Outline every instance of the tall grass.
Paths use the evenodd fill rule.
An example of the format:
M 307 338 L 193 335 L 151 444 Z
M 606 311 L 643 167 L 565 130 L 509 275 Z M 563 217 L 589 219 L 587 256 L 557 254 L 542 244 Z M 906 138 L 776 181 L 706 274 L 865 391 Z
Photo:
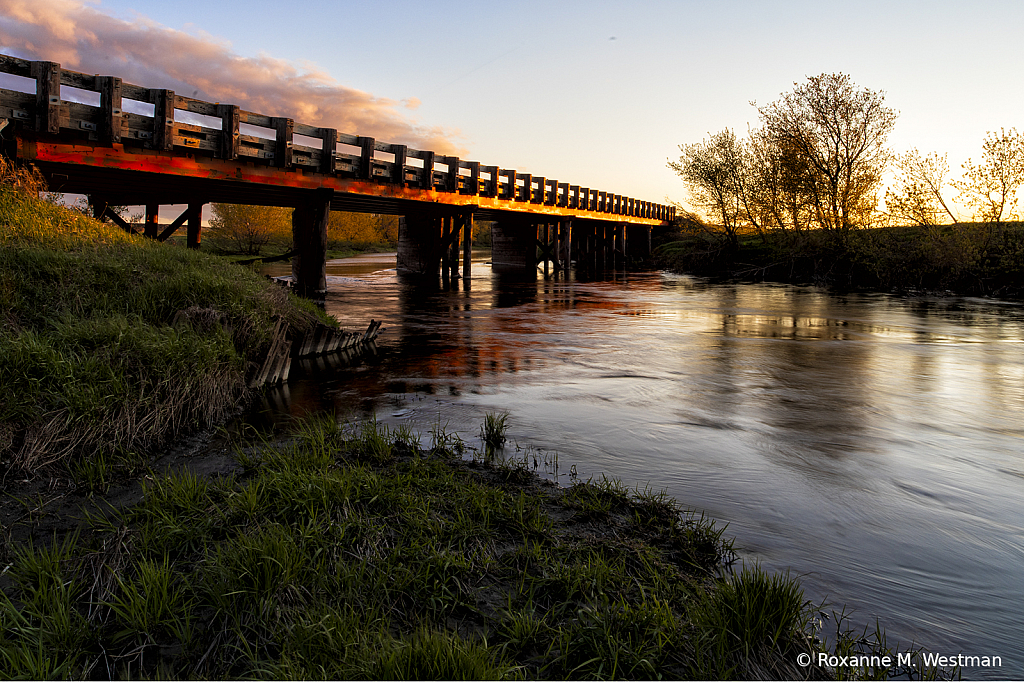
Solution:
M 314 306 L 294 298 L 244 268 L 228 265 L 216 257 L 134 236 L 38 197 L 29 171 L 13 169 L 4 161 L 0 191 L 0 363 L 0 466 L 29 474 L 59 462 L 74 468 L 102 454 L 138 452 L 165 441 L 176 434 L 214 424 L 247 400 L 246 377 L 269 344 L 275 316 L 283 319 L 300 331 L 323 319 Z

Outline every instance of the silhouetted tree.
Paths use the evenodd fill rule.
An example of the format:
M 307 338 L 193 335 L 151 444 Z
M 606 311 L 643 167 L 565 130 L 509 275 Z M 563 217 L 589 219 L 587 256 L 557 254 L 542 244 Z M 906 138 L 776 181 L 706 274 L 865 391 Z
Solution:
M 884 105 L 884 93 L 857 87 L 846 74 L 813 75 L 776 101 L 759 109 L 765 143 L 784 152 L 783 158 L 794 164 L 793 175 L 812 215 L 815 225 L 842 238 L 852 228 L 867 225 L 876 206 L 877 194 L 889 156 L 885 142 L 895 123 L 897 113 Z

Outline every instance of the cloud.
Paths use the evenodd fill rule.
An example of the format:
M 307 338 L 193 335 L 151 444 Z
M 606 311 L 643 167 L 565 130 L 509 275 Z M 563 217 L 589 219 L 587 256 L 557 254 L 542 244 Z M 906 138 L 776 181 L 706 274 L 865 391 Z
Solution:
M 298 65 L 264 54 L 253 58 L 236 55 L 228 43 L 206 33 L 192 34 L 172 29 L 140 16 L 131 21 L 116 18 L 78 0 L 0 0 L 0 51 L 28 59 L 54 61 L 73 71 L 119 76 L 127 82 L 146 87 L 171 89 L 180 94 L 217 102 L 236 104 L 247 110 L 273 116 L 285 116 L 305 124 L 336 128 L 341 132 L 375 137 L 380 140 L 465 157 L 465 152 L 455 141 L 459 136 L 457 131 L 435 126 L 422 126 L 405 114 L 420 105 L 416 98 L 395 101 L 341 85 L 322 69 L 308 62 Z

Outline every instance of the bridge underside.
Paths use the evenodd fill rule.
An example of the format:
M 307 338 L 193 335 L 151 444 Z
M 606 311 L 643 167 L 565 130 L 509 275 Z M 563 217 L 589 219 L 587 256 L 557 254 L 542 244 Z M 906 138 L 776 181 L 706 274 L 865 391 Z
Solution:
M 287 170 L 263 166 L 239 159 L 233 161 L 113 146 L 105 147 L 49 140 L 44 136 L 18 134 L 16 156 L 36 166 L 46 178 L 52 191 L 87 194 L 99 218 L 110 215 L 105 206 L 132 205 L 189 204 L 189 211 L 177 222 L 188 223 L 188 245 L 198 247 L 200 239 L 199 210 L 205 202 L 293 207 L 294 254 L 292 268 L 297 292 L 315 298 L 323 295 L 326 286 L 325 261 L 328 216 L 330 210 L 400 215 L 398 267 L 401 274 L 468 279 L 470 274 L 470 250 L 473 220 L 496 221 L 493 227 L 493 264 L 495 272 L 532 274 L 542 262 L 544 269 L 567 270 L 571 262 L 582 268 L 615 267 L 629 259 L 649 254 L 649 229 L 663 220 L 546 204 L 542 201 L 484 196 L 342 177 L 296 168 Z

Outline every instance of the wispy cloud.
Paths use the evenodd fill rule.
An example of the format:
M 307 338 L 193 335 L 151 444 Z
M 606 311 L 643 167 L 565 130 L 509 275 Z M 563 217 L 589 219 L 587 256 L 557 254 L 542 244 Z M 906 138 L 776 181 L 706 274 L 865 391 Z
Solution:
M 313 64 L 295 64 L 263 54 L 254 58 L 235 55 L 228 43 L 207 34 L 194 35 L 163 26 L 142 16 L 132 21 L 121 20 L 79 0 L 0 0 L 0 52 L 28 59 L 54 61 L 71 70 L 117 76 L 140 86 L 172 89 L 184 95 L 207 100 L 232 103 L 266 115 L 293 117 L 296 121 L 450 154 L 466 155 L 456 142 L 458 131 L 419 124 L 408 114 L 420 104 L 415 98 L 399 101 L 383 98 L 339 84 L 327 72 Z

